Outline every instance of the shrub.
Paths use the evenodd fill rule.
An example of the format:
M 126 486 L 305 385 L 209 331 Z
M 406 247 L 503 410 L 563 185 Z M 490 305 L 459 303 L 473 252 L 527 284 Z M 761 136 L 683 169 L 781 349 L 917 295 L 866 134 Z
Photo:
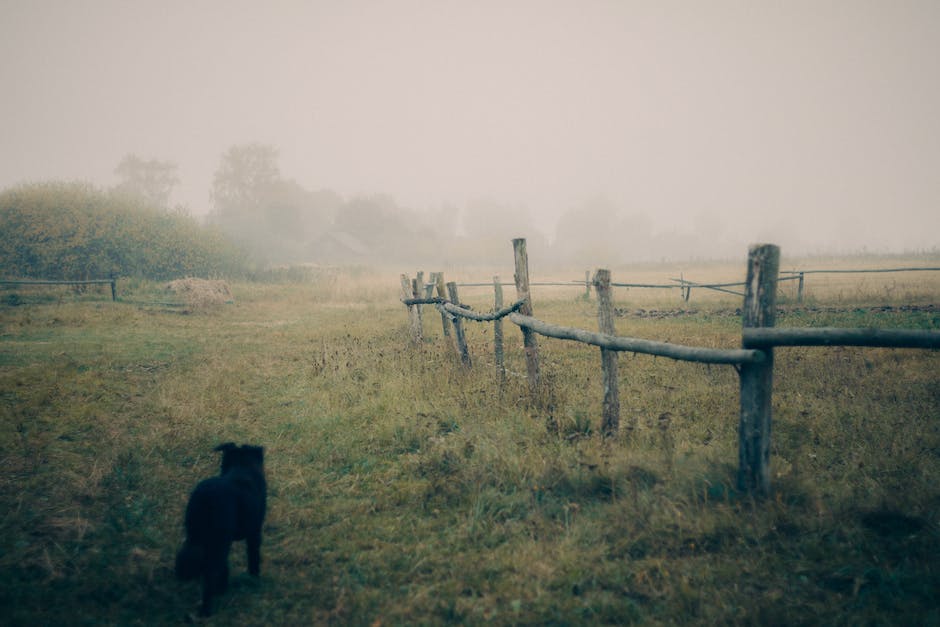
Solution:
M 138 199 L 78 182 L 46 182 L 18 186 L 0 192 L 0 231 L 4 236 L 0 242 L 0 264 L 8 276 L 69 280 L 102 278 L 114 275 L 163 280 L 181 276 L 242 276 L 245 272 L 244 254 L 216 229 L 203 226 L 189 216 L 171 213 L 148 206 Z

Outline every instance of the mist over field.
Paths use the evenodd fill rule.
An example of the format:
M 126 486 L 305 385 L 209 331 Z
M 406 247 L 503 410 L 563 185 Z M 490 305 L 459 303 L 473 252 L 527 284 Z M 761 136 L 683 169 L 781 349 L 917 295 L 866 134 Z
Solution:
M 216 623 L 227 625 L 940 625 L 940 11 L 938 0 L 0 0 L 0 625 L 167 625 Z M 264 469 L 231 468 L 226 442 L 264 447 Z M 265 510 L 264 522 L 243 520 L 245 502 Z
M 937 251 L 940 220 L 940 4 L 932 1 L 738 2 L 342 2 L 189 2 L 131 3 L 115 0 L 60 2 L 4 0 L 0 4 L 0 190 L 28 183 L 81 180 L 145 197 L 151 204 L 218 225 L 265 263 L 375 261 L 414 258 L 435 262 L 507 255 L 509 237 L 527 236 L 533 249 L 555 259 L 592 263 L 743 256 L 747 243 L 773 241 L 788 254 Z

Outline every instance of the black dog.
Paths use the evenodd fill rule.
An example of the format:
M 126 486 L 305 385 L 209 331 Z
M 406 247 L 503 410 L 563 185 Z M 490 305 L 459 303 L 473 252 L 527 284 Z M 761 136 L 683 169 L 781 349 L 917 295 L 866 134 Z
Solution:
M 233 541 L 246 540 L 249 574 L 259 576 L 261 531 L 266 509 L 266 483 L 263 466 L 263 447 L 225 443 L 213 449 L 223 453 L 220 476 L 209 478 L 199 483 L 191 495 L 185 514 L 186 539 L 176 558 L 176 574 L 179 579 L 188 580 L 203 576 L 203 588 L 201 613 L 207 617 L 211 613 L 211 595 L 226 591 L 228 580 L 228 555 Z

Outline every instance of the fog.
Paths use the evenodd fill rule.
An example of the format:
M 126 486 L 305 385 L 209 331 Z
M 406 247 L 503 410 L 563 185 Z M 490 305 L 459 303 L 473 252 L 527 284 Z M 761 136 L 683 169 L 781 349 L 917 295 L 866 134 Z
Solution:
M 83 179 L 106 187 L 118 184 L 116 168 L 128 154 L 178 165 L 173 201 L 199 217 L 210 214 L 213 177 L 229 147 L 255 142 L 275 147 L 281 176 L 314 193 L 329 190 L 345 200 L 380 194 L 402 211 L 452 216 L 457 235 L 537 236 L 565 251 L 568 234 L 581 233 L 581 247 L 594 229 L 608 248 L 621 240 L 635 252 L 623 258 L 742 256 L 747 242 L 773 241 L 790 253 L 936 250 L 940 241 L 940 4 L 934 0 L 732 1 L 412 1 L 374 2 L 254 1 L 0 0 L 0 189 L 28 181 Z

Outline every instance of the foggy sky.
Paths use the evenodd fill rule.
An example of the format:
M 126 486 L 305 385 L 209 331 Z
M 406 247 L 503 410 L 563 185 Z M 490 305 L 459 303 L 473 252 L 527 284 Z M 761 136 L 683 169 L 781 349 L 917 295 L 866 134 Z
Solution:
M 282 174 L 311 189 L 330 188 L 344 194 L 389 193 L 403 206 L 421 209 L 491 198 L 543 218 L 550 237 L 554 220 L 570 208 L 600 197 L 628 214 L 646 214 L 656 229 L 730 234 L 747 241 L 772 241 L 792 250 L 935 248 L 940 243 L 940 3 L 935 0 L 729 1 L 357 1 L 0 0 L 0 189 L 28 180 L 83 179 L 113 186 L 115 167 L 126 153 L 178 163 L 181 182 L 174 197 L 198 216 L 209 210 L 209 188 L 221 154 L 233 144 L 258 141 L 279 147 Z

